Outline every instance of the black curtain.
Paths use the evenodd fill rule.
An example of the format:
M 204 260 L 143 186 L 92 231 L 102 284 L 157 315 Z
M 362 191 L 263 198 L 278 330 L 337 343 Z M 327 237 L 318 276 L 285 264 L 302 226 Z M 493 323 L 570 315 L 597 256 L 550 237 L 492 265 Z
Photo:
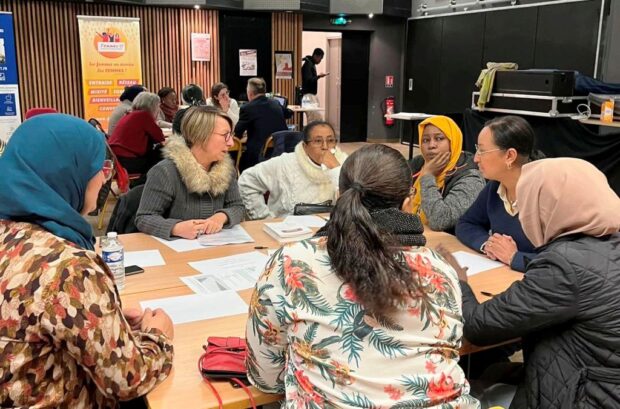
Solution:
M 584 159 L 595 165 L 606 175 L 613 190 L 620 196 L 620 132 L 615 131 L 616 128 L 607 128 L 606 132 L 614 129 L 613 133 L 599 133 L 599 126 L 585 125 L 569 118 L 549 118 L 529 116 L 523 116 L 533 127 L 536 134 L 536 148 L 540 150 L 548 157 L 572 157 Z M 464 112 L 463 123 L 463 132 L 464 136 L 463 147 L 466 151 L 474 152 L 478 134 L 483 127 L 485 122 L 497 116 L 506 115 L 488 112 L 479 112 L 468 109 Z

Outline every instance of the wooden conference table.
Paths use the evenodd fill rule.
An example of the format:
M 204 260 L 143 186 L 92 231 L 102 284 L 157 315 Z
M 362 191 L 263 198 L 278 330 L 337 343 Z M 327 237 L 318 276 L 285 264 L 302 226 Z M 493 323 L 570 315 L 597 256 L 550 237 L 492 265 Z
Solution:
M 262 230 L 263 221 L 250 221 L 241 224 L 256 242 L 183 252 L 176 252 L 153 238 L 141 233 L 121 235 L 120 239 L 126 251 L 159 250 L 166 263 L 165 266 L 145 268 L 145 273 L 127 277 L 121 296 L 124 307 L 137 307 L 141 301 L 175 296 L 188 295 L 194 293 L 180 279 L 179 277 L 200 274 L 186 263 L 254 251 L 257 246 L 273 249 L 279 248 L 280 244 Z M 175 354 L 173 368 L 169 378 L 147 395 L 147 401 L 150 408 L 218 408 L 218 404 L 210 389 L 203 381 L 197 369 L 197 361 L 203 351 L 202 347 L 209 336 L 244 336 L 247 314 L 231 316 L 176 325 L 174 343 Z M 468 280 L 480 302 L 487 299 L 480 291 L 496 294 L 501 292 L 515 281 L 521 279 L 522 275 L 504 266 L 474 275 Z M 227 382 L 214 382 L 226 408 L 246 408 L 250 406 L 249 399 L 243 390 L 234 388 Z M 427 230 L 425 234 L 430 248 L 442 243 L 449 251 L 468 250 L 453 236 L 446 233 Z M 251 387 L 257 406 L 279 400 L 282 396 L 265 394 Z M 466 354 L 482 349 L 465 342 L 460 353 Z M 240 296 L 248 303 L 253 289 L 239 291 Z

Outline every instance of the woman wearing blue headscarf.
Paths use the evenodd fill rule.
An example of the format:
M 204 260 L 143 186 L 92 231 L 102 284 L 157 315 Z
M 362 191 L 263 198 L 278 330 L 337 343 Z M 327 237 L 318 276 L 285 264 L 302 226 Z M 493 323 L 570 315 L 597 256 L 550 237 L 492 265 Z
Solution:
M 49 114 L 28 119 L 15 131 L 0 160 L 0 233 L 0 365 L 1 374 L 0 407 L 117 407 L 119 401 L 132 399 L 145 394 L 168 375 L 172 361 L 172 323 L 162 310 L 148 311 L 123 310 L 109 270 L 93 250 L 94 240 L 90 226 L 81 216 L 95 209 L 98 191 L 106 180 L 103 170 L 105 145 L 101 134 L 83 120 L 63 114 Z

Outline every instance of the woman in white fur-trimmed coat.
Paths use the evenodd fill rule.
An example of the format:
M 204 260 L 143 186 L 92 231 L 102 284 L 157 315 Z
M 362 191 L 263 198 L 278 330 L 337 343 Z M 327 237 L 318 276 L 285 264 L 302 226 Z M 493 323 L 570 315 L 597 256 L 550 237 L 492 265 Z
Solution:
M 251 219 L 263 219 L 269 217 L 278 217 L 292 214 L 296 203 L 322 203 L 329 200 L 335 202 L 341 165 L 348 156 L 336 147 L 337 141 L 333 127 L 326 121 L 313 121 L 304 128 L 304 140 L 296 146 L 295 151 L 291 153 L 286 153 L 256 165 L 244 171 L 239 179 L 239 186 L 247 216 Z M 264 196 L 265 192 L 269 192 L 268 204 L 265 204 Z
M 236 178 L 237 172 L 227 151 L 233 144 L 231 119 L 225 114 L 213 107 L 198 106 L 190 108 L 183 119 L 181 126 L 182 136 L 174 135 L 170 137 L 162 151 L 165 158 L 148 172 L 147 179 L 136 216 L 136 226 L 142 232 L 169 240 L 175 237 L 193 239 L 202 234 L 211 234 L 236 225 L 242 220 L 244 211 Z

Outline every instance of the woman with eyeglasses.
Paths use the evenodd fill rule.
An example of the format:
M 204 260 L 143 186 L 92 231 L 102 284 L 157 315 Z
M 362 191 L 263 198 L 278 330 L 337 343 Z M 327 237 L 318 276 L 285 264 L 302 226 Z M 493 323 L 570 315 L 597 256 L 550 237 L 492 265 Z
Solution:
M 117 407 L 119 401 L 127 401 L 146 394 L 167 377 L 172 367 L 173 349 L 173 327 L 170 318 L 161 310 L 123 309 L 111 272 L 94 250 L 95 241 L 90 224 L 82 217 L 95 209 L 99 189 L 112 174 L 110 164 L 105 162 L 104 136 L 85 121 L 68 115 L 49 114 L 34 117 L 26 121 L 14 132 L 0 161 L 0 173 L 7 176 L 0 179 L 0 368 L 1 377 L 0 407 L 109 408 Z
M 457 125 L 451 118 L 444 116 L 433 116 L 421 122 L 418 128 L 420 139 L 421 154 L 411 160 L 409 164 L 413 173 L 414 181 L 411 212 L 420 216 L 423 223 L 428 225 L 432 230 L 453 232 L 455 226 L 459 219 L 471 205 L 486 184 L 475 164 L 471 153 L 462 150 L 462 133 Z
M 213 107 L 197 106 L 189 109 L 185 115 L 181 124 L 182 135 L 172 135 L 163 150 L 164 160 L 152 168 L 149 172 L 136 216 L 136 226 L 140 231 L 168 240 L 178 237 L 188 239 L 194 239 L 203 234 L 213 234 L 237 224 L 242 220 L 244 210 L 237 183 L 237 172 L 227 150 L 233 145 L 232 122 L 226 114 Z
M 465 245 L 484 254 L 493 260 L 498 260 L 518 271 L 525 271 L 527 262 L 535 257 L 535 248 L 523 232 L 518 216 L 518 204 L 516 198 L 516 187 L 521 171 L 522 166 L 529 162 L 541 158 L 542 154 L 534 149 L 535 134 L 528 122 L 523 118 L 515 116 L 504 116 L 495 118 L 487 122 L 479 135 L 474 159 L 484 177 L 490 181 L 481 192 L 476 200 L 459 221 L 456 227 L 456 236 Z
M 238 121 L 240 109 L 236 100 L 230 97 L 229 93 L 230 93 L 228 86 L 221 82 L 220 82 L 213 85 L 211 89 L 211 97 L 206 100 L 207 106 L 214 106 L 220 109 L 230 117 L 233 123 L 233 130 Z
M 337 147 L 337 141 L 333 127 L 327 121 L 313 121 L 304 128 L 304 140 L 296 146 L 294 152 L 286 153 L 258 164 L 245 170 L 239 178 L 239 186 L 247 214 L 250 219 L 263 219 L 269 217 L 279 217 L 293 213 L 295 205 L 299 203 L 317 204 L 335 200 L 341 165 L 348 156 Z M 269 192 L 268 204 L 265 204 L 264 195 Z

